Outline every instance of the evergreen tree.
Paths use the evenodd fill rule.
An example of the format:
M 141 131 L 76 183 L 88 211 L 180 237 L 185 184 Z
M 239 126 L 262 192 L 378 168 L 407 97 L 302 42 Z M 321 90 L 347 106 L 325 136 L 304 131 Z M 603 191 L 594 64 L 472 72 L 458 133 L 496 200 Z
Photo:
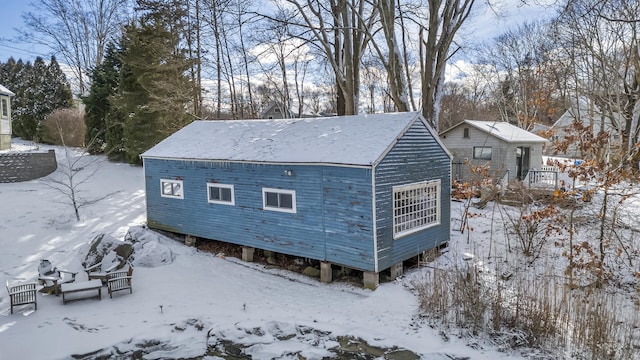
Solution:
M 66 76 L 60 67 L 54 56 L 52 56 L 46 70 L 45 75 L 44 87 L 45 95 L 45 102 L 47 107 L 48 115 L 55 110 L 63 108 L 68 108 L 73 106 L 73 96 L 68 82 Z
M 139 155 L 169 135 L 178 130 L 193 120 L 192 116 L 186 113 L 194 93 L 194 86 L 188 74 L 191 64 L 185 49 L 181 47 L 181 37 L 185 30 L 184 23 L 186 12 L 181 2 L 146 1 L 139 0 L 137 10 L 142 13 L 139 20 L 126 26 L 121 44 L 121 54 L 122 67 L 120 73 L 119 91 L 113 99 L 113 104 L 120 113 L 124 115 L 124 142 L 127 162 L 140 163 Z
M 20 74 L 24 74 L 24 70 L 25 64 L 20 60 L 16 61 L 12 56 L 5 64 L 2 64 L 2 70 L 0 73 L 0 83 L 4 85 L 16 95 L 11 98 L 12 108 L 12 120 L 14 120 L 13 128 L 13 132 L 16 132 L 15 128 L 17 124 L 15 121 L 22 112 L 24 112 L 23 95 L 25 84 L 24 86 L 25 81 L 20 81 Z
M 53 56 L 48 64 L 39 56 L 32 64 L 28 62 L 24 64 L 21 59 L 16 62 L 12 58 L 3 66 L 2 81 L 7 86 L 16 94 L 12 99 L 13 134 L 28 140 L 39 140 L 41 123 L 55 110 L 72 106 L 72 96 L 69 85 L 64 74 Z M 6 81 L 3 76 L 7 76 Z
M 119 85 L 119 74 L 121 66 L 118 50 L 113 42 L 109 42 L 106 48 L 104 61 L 91 72 L 91 85 L 88 95 L 82 99 L 86 107 L 85 121 L 87 129 L 85 139 L 88 146 L 87 150 L 92 153 L 106 152 L 111 159 L 116 160 L 121 159 L 123 146 L 122 141 L 122 120 L 110 100 L 117 92 Z
M 38 119 L 42 112 L 44 98 L 41 94 L 42 76 L 46 67 L 46 65 L 41 57 L 37 57 L 33 64 L 28 62 L 21 68 L 17 74 L 21 86 L 18 90 L 22 97 L 20 107 L 16 107 L 17 112 L 16 117 L 13 122 L 13 134 L 27 140 L 31 140 L 38 141 L 37 133 L 38 131 Z

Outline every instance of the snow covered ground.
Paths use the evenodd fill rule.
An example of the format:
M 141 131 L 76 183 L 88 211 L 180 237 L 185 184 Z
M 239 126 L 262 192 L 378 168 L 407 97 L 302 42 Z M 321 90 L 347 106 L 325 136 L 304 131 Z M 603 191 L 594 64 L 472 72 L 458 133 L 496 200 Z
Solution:
M 208 344 L 221 339 L 250 346 L 244 351 L 257 359 L 297 359 L 297 353 L 308 359 L 320 359 L 331 354 L 328 349 L 337 346 L 337 339 L 342 336 L 361 338 L 374 346 L 403 348 L 419 354 L 424 359 L 515 359 L 517 354 L 501 352 L 487 344 L 469 348 L 466 339 L 453 337 L 445 341 L 437 331 L 419 322 L 417 298 L 405 284 L 418 270 L 395 282 L 382 284 L 376 291 L 370 291 L 345 283 L 324 284 L 301 275 L 281 270 L 266 269 L 262 265 L 243 263 L 237 259 L 206 253 L 153 233 L 147 233 L 137 246 L 132 294 L 120 291 L 111 300 L 103 290 L 102 300 L 88 299 L 63 305 L 60 296 L 39 294 L 37 312 L 30 306 L 17 307 L 11 315 L 6 291 L 0 292 L 0 359 L 68 359 L 75 354 L 117 354 L 146 349 L 145 359 L 164 358 L 193 358 L 204 354 Z M 108 197 L 98 202 L 80 209 L 81 222 L 77 222 L 71 206 L 66 203 L 63 194 L 47 186 L 48 178 L 61 175 L 60 170 L 46 178 L 20 183 L 0 184 L 0 282 L 16 283 L 36 280 L 38 263 L 42 259 L 49 259 L 56 267 L 79 271 L 88 244 L 96 235 L 104 233 L 122 240 L 130 227 L 138 228 L 146 222 L 143 168 L 104 161 L 103 157 L 87 157 L 86 168 L 98 167 L 97 172 L 81 186 L 80 196 L 86 199 Z M 31 143 L 16 141 L 13 150 L 29 150 Z M 64 149 L 55 148 L 58 157 L 64 157 Z
M 60 297 L 38 293 L 38 311 L 32 305 L 19 307 L 11 314 L 6 290 L 0 291 L 0 359 L 60 359 L 131 358 L 132 354 L 145 359 L 197 358 L 222 359 L 206 351 L 214 345 L 230 352 L 239 348 L 254 359 L 319 359 L 332 356 L 345 339 L 361 339 L 369 345 L 386 349 L 404 349 L 430 360 L 471 359 L 563 359 L 588 358 L 582 350 L 576 350 L 569 344 L 560 345 L 554 353 L 526 349 L 512 350 L 496 334 L 471 337 L 468 330 L 420 317 L 416 283 L 430 278 L 436 268 L 448 271 L 472 265 L 481 271 L 484 284 L 511 288 L 504 296 L 516 296 L 518 286 L 539 287 L 542 294 L 547 283 L 563 289 L 563 273 L 566 265 L 567 233 L 552 233 L 544 238 L 544 249 L 536 260 L 523 256 L 509 223 L 509 213 L 517 215 L 517 209 L 490 202 L 483 208 L 470 207 L 467 229 L 459 231 L 465 203 L 452 201 L 452 241 L 444 254 L 421 269 L 409 269 L 402 278 L 371 291 L 346 283 L 326 284 L 293 272 L 269 268 L 257 263 L 245 263 L 233 257 L 203 252 L 145 229 L 144 177 L 142 168 L 107 161 L 101 156 L 86 156 L 77 164 L 79 180 L 96 170 L 78 189 L 82 200 L 104 199 L 80 209 L 81 222 L 76 221 L 73 209 L 63 194 L 51 187 L 52 180 L 63 177 L 66 154 L 64 148 L 42 146 L 41 150 L 56 149 L 60 169 L 46 178 L 20 183 L 0 184 L 0 282 L 18 283 L 36 280 L 39 261 L 48 258 L 56 267 L 79 271 L 90 241 L 102 233 L 122 241 L 129 231 L 137 234 L 134 257 L 133 294 L 118 292 L 110 299 L 103 288 L 102 300 L 88 299 L 63 305 Z M 624 334 L 636 347 L 640 340 L 640 307 L 636 291 L 638 266 L 640 196 L 626 189 L 627 196 L 611 195 L 617 216 L 616 241 L 626 245 L 628 254 L 611 252 L 606 259 L 615 278 L 603 291 L 610 300 L 606 303 L 617 324 L 625 325 L 628 332 Z M 598 195 L 594 201 L 575 211 L 575 243 L 594 237 L 598 224 Z M 576 309 L 570 309 L 561 332 L 570 334 L 579 324 L 570 323 Z M 583 301 L 588 291 L 561 290 L 558 294 Z M 17 140 L 11 151 L 31 151 L 35 145 Z M 512 274 L 511 280 L 501 280 L 502 274 Z M 68 155 L 76 158 L 81 152 L 71 150 Z M 87 278 L 81 271 L 78 279 Z

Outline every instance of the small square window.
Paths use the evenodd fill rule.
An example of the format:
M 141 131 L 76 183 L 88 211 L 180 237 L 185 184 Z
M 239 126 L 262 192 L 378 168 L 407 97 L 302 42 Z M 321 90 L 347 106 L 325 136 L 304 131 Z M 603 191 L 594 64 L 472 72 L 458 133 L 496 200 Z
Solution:
M 265 210 L 269 210 L 286 212 L 295 213 L 297 212 L 296 205 L 296 196 L 295 191 L 291 190 L 273 189 L 267 188 L 263 188 L 263 206 Z
M 182 180 L 173 180 L 161 179 L 161 197 L 177 198 L 182 199 L 184 198 L 183 189 L 183 184 Z
M 208 197 L 208 202 L 213 203 L 229 205 L 235 205 L 234 192 L 234 185 L 229 185 L 213 183 L 207 183 Z
M 490 147 L 474 147 L 473 150 L 473 157 L 474 159 L 487 160 L 491 160 L 492 158 L 492 148 Z

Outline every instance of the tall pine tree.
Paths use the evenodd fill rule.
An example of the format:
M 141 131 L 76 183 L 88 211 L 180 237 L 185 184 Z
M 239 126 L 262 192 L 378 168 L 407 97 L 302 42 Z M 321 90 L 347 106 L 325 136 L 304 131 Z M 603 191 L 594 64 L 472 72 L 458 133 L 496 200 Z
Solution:
M 121 64 L 119 51 L 113 42 L 109 42 L 106 48 L 104 61 L 91 72 L 91 85 L 88 95 L 82 99 L 85 106 L 85 120 L 87 131 L 85 139 L 89 153 L 96 153 L 105 152 L 111 160 L 123 160 L 124 156 L 123 131 L 123 117 L 112 104 L 112 97 L 117 94 L 119 85 Z
M 20 59 L 16 63 L 12 58 L 2 67 L 6 69 L 1 72 L 3 77 L 1 81 L 17 95 L 12 99 L 12 106 L 13 134 L 28 140 L 40 140 L 41 123 L 56 109 L 72 107 L 73 101 L 70 87 L 54 56 L 48 64 L 39 56 L 33 63 L 23 63 Z
M 187 56 L 187 51 L 182 47 L 185 28 L 186 9 L 181 1 L 152 1 L 138 0 L 136 9 L 141 15 L 139 20 L 126 26 L 121 44 L 121 54 L 122 67 L 120 73 L 119 91 L 113 98 L 113 104 L 118 111 L 125 115 L 124 132 L 125 157 L 128 162 L 140 163 L 139 155 L 193 120 L 193 116 L 187 113 L 195 91 L 194 85 L 188 74 L 192 62 Z

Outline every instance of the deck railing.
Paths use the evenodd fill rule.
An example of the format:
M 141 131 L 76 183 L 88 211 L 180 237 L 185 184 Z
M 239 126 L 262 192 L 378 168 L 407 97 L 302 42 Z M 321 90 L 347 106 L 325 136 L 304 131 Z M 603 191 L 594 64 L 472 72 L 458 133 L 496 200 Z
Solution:
M 529 187 L 548 187 L 557 188 L 558 184 L 558 171 L 552 170 L 540 170 L 530 169 L 525 177 L 525 181 Z

